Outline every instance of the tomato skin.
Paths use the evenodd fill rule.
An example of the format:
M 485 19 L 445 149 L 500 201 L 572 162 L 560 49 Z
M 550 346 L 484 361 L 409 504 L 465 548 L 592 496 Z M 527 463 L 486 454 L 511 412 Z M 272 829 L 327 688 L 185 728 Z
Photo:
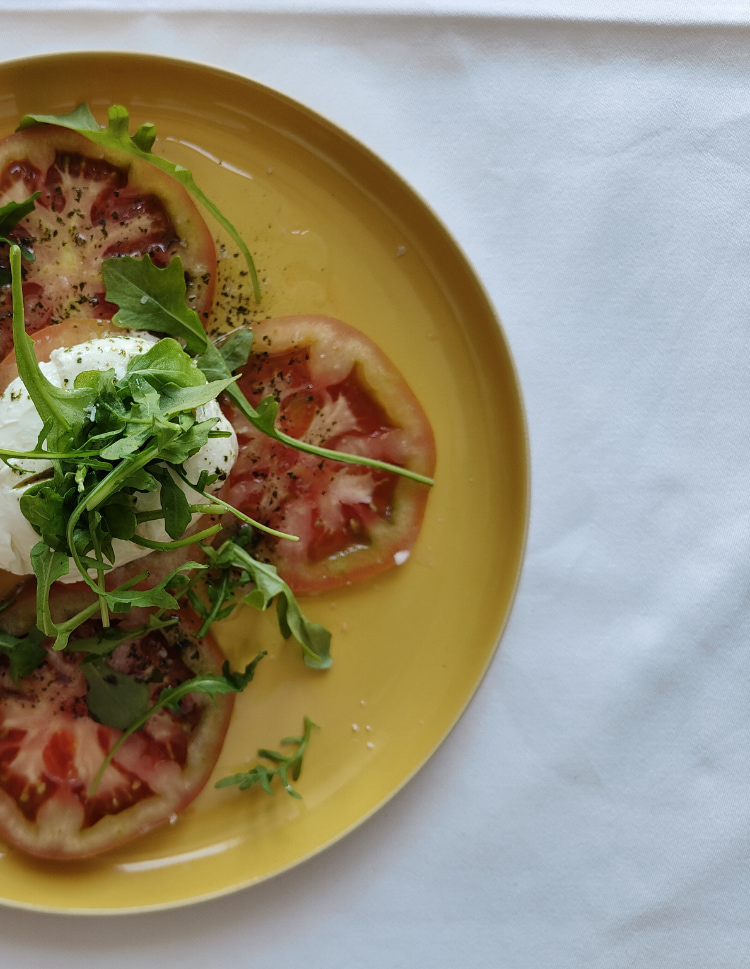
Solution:
M 6 661 L 0 661 L 0 836 L 27 853 L 49 859 L 83 858 L 106 851 L 156 828 L 178 815 L 202 790 L 219 755 L 233 707 L 233 694 L 212 699 L 196 693 L 182 700 L 179 716 L 162 709 L 150 718 L 145 727 L 128 739 L 105 772 L 95 796 L 87 792 L 105 755 L 121 732 L 94 722 L 85 703 L 86 681 L 79 667 L 83 654 L 74 652 L 74 642 L 69 650 L 56 653 L 48 649 L 48 657 L 34 674 L 13 684 Z M 145 678 L 164 678 L 150 685 L 152 703 L 165 686 L 175 685 L 200 672 L 218 672 L 223 657 L 212 638 L 199 642 L 192 637 L 198 622 L 186 614 L 180 617 L 179 635 L 150 633 L 135 642 L 118 645 L 109 663 L 115 669 Z M 18 636 L 34 621 L 34 593 L 20 597 L 3 616 L 2 627 Z M 66 592 L 55 597 L 53 605 L 58 620 L 80 609 L 84 598 Z M 138 621 L 129 615 L 128 625 Z
M 297 543 L 259 535 L 253 554 L 261 560 L 271 562 L 296 593 L 316 594 L 371 577 L 405 560 L 417 539 L 430 487 L 390 473 L 322 459 L 292 449 L 259 433 L 229 404 L 227 412 L 237 432 L 241 452 L 222 495 L 228 502 L 263 523 L 300 537 Z M 361 332 L 331 317 L 299 316 L 267 320 L 254 326 L 253 351 L 238 384 L 253 405 L 272 393 L 280 403 L 277 427 L 291 435 L 321 446 L 377 458 L 431 477 L 435 464 L 435 442 L 428 418 L 403 378 L 381 350 Z
M 188 286 L 187 303 L 205 320 L 212 304 L 216 272 L 216 253 L 212 235 L 187 192 L 179 182 L 150 163 L 115 149 L 97 145 L 73 131 L 53 125 L 43 125 L 19 131 L 0 142 L 0 205 L 26 200 L 33 191 L 42 191 L 33 212 L 15 226 L 10 237 L 33 252 L 35 261 L 23 260 L 26 323 L 28 332 L 68 319 L 94 315 L 110 319 L 117 307 L 105 301 L 101 270 L 102 259 L 125 254 L 137 257 L 148 253 L 156 264 L 163 267 L 175 254 L 181 256 Z M 0 288 L 0 359 L 12 347 L 10 294 L 8 286 Z M 0 264 L 7 264 L 7 246 L 1 246 Z

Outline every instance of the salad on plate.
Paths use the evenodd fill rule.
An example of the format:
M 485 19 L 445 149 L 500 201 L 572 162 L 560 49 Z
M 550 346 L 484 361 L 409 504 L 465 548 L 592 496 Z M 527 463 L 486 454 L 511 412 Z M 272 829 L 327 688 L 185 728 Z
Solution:
M 27 115 L 0 147 L 0 512 L 4 525 L 0 544 L 0 836 L 21 850 L 43 858 L 81 858 L 108 850 L 175 818 L 205 786 L 216 764 L 237 694 L 249 687 L 264 652 L 240 669 L 231 669 L 210 630 L 238 608 L 275 609 L 281 635 L 297 642 L 304 662 L 323 676 L 332 663 L 330 632 L 307 617 L 297 597 L 326 593 L 406 563 L 420 529 L 435 463 L 434 439 L 428 419 L 410 388 L 380 348 L 345 322 L 316 314 L 246 321 L 246 314 L 216 313 L 217 245 L 200 211 L 207 211 L 236 249 L 255 304 L 262 306 L 262 289 L 251 254 L 230 220 L 201 192 L 190 171 L 153 153 L 154 127 L 144 123 L 131 136 L 126 109 L 112 106 L 104 128 L 84 104 L 68 115 Z M 304 716 L 302 733 L 282 739 L 283 752 L 260 749 L 261 763 L 217 782 L 230 795 L 257 784 L 271 793 L 278 783 L 291 795 L 316 724 Z

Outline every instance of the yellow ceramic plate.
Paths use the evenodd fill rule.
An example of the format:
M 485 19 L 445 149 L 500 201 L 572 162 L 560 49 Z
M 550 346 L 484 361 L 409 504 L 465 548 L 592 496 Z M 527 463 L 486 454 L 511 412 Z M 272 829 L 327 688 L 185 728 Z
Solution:
M 148 56 L 86 53 L 43 57 L 0 65 L 0 136 L 11 132 L 25 112 L 63 113 L 86 100 L 102 123 L 112 102 L 127 106 L 134 125 L 148 120 L 157 124 L 156 151 L 191 168 L 199 185 L 238 225 L 255 256 L 264 285 L 262 315 L 321 312 L 341 318 L 370 335 L 400 368 L 427 411 L 437 435 L 438 468 L 423 531 L 409 562 L 364 586 L 302 602 L 308 615 L 332 629 L 335 666 L 325 674 L 305 668 L 296 647 L 279 639 L 273 616 L 244 612 L 223 628 L 219 636 L 235 666 L 251 659 L 261 645 L 270 650 L 251 688 L 242 695 L 213 780 L 249 765 L 258 747 L 277 746 L 281 737 L 300 732 L 305 714 L 318 723 L 298 786 L 304 799 L 209 786 L 175 824 L 95 860 L 67 864 L 32 861 L 0 846 L 0 900 L 7 904 L 57 912 L 120 912 L 179 905 L 226 893 L 265 879 L 316 853 L 356 826 L 392 796 L 434 752 L 465 708 L 489 664 L 510 609 L 523 555 L 528 503 L 527 443 L 519 387 L 506 343 L 486 296 L 460 251 L 430 211 L 390 169 L 350 137 L 305 108 L 251 81 L 207 67 Z M 231 282 L 236 265 L 229 244 L 225 278 Z

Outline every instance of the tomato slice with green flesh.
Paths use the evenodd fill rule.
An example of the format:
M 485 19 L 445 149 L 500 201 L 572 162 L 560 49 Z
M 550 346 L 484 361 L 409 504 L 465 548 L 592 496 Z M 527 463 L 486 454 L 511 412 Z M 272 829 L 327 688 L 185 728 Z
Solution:
M 0 836 L 27 853 L 46 858 L 68 859 L 100 854 L 174 819 L 197 795 L 205 785 L 219 755 L 233 707 L 233 694 L 214 698 L 192 693 L 181 701 L 179 714 L 160 709 L 124 744 L 106 770 L 94 795 L 89 791 L 105 756 L 122 732 L 94 721 L 86 705 L 87 681 L 80 667 L 85 654 L 71 649 L 54 653 L 47 644 L 47 657 L 34 673 L 13 683 L 7 658 L 0 658 Z M 219 672 L 222 660 L 218 645 L 209 637 L 200 642 L 191 636 L 197 624 L 181 614 L 180 629 L 157 631 L 117 646 L 107 661 L 112 670 L 132 675 L 148 685 L 151 704 L 165 687 L 178 685 L 200 673 Z M 23 596 L 2 616 L 2 627 L 19 636 L 34 622 L 34 593 Z M 68 592 L 55 596 L 54 608 L 70 614 L 82 604 Z M 95 631 L 93 622 L 81 630 L 88 636 Z
M 296 593 L 319 593 L 368 578 L 406 560 L 417 538 L 425 510 L 429 487 L 391 473 L 319 458 L 289 447 L 258 433 L 231 403 L 226 409 L 238 435 L 240 453 L 223 494 L 225 500 L 262 523 L 300 537 L 297 543 L 257 534 L 253 555 L 274 565 Z M 268 320 L 254 326 L 253 351 L 238 384 L 253 405 L 270 393 L 279 401 L 277 427 L 292 436 L 320 446 L 383 460 L 431 477 L 435 463 L 435 443 L 429 421 L 409 386 L 383 352 L 362 333 L 335 319 L 315 315 Z
M 100 265 L 105 258 L 126 254 L 137 257 L 147 254 L 162 268 L 176 254 L 182 259 L 188 288 L 187 303 L 205 320 L 212 304 L 216 272 L 216 247 L 206 224 L 183 186 L 156 166 L 115 149 L 97 145 L 72 130 L 46 125 L 15 133 L 0 142 L 0 206 L 12 201 L 23 202 L 35 191 L 41 191 L 33 212 L 17 224 L 10 237 L 34 253 L 34 261 L 23 260 L 24 298 L 27 331 L 31 332 L 48 324 L 82 316 L 111 318 L 117 308 L 105 300 Z M 8 285 L 0 289 L 0 359 L 10 350 L 12 309 Z M 8 266 L 7 245 L 0 246 L 0 265 Z

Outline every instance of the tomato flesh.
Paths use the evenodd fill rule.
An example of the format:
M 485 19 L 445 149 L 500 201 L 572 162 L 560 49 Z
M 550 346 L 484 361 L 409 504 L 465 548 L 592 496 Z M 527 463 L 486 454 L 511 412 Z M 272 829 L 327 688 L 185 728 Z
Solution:
M 186 275 L 188 304 L 205 320 L 212 304 L 216 267 L 215 245 L 208 229 L 186 191 L 177 181 L 148 162 L 93 143 L 75 132 L 54 126 L 39 126 L 15 133 L 0 143 L 0 204 L 25 201 L 32 192 L 41 191 L 33 212 L 18 223 L 9 236 L 34 254 L 33 261 L 23 260 L 23 289 L 27 331 L 32 332 L 47 325 L 82 316 L 112 317 L 117 307 L 106 301 L 100 265 L 104 259 L 125 254 L 138 257 L 148 254 L 157 265 L 164 266 L 177 254 L 182 260 Z M 11 328 L 12 312 L 9 287 L 0 289 L 0 359 L 12 346 Z M 0 265 L 8 266 L 7 245 L 0 246 Z
M 392 473 L 320 458 L 281 444 L 256 431 L 230 404 L 227 409 L 238 435 L 240 454 L 223 493 L 226 500 L 263 524 L 300 537 L 297 543 L 258 534 L 252 554 L 275 565 L 296 593 L 317 593 L 367 578 L 405 560 L 417 538 L 429 488 Z M 425 414 L 396 368 L 368 338 L 340 321 L 325 317 L 289 317 L 256 324 L 252 354 L 238 384 L 249 401 L 256 406 L 264 396 L 273 395 L 279 403 L 278 429 L 315 445 L 371 457 L 431 476 L 435 461 L 434 437 Z
M 178 714 L 162 708 L 149 719 L 144 727 L 126 741 L 104 773 L 95 794 L 90 793 L 91 784 L 103 760 L 120 735 L 120 730 L 95 722 L 86 705 L 87 682 L 80 666 L 86 654 L 76 651 L 74 641 L 65 652 L 54 652 L 48 642 L 46 658 L 33 674 L 13 683 L 7 658 L 0 659 L 0 834 L 9 842 L 36 856 L 51 858 L 83 857 L 99 853 L 143 834 L 175 817 L 199 792 L 205 784 L 219 754 L 234 704 L 231 695 L 213 700 L 195 693 L 182 700 Z M 106 662 L 113 671 L 129 674 L 148 684 L 151 705 L 165 687 L 177 685 L 204 671 L 218 672 L 221 656 L 214 640 L 195 641 L 184 622 L 177 633 L 158 630 L 117 646 Z M 5 625 L 17 623 L 17 607 L 12 607 Z M 32 607 L 25 601 L 20 608 L 27 614 Z M 85 635 L 93 633 L 92 624 L 87 624 Z

